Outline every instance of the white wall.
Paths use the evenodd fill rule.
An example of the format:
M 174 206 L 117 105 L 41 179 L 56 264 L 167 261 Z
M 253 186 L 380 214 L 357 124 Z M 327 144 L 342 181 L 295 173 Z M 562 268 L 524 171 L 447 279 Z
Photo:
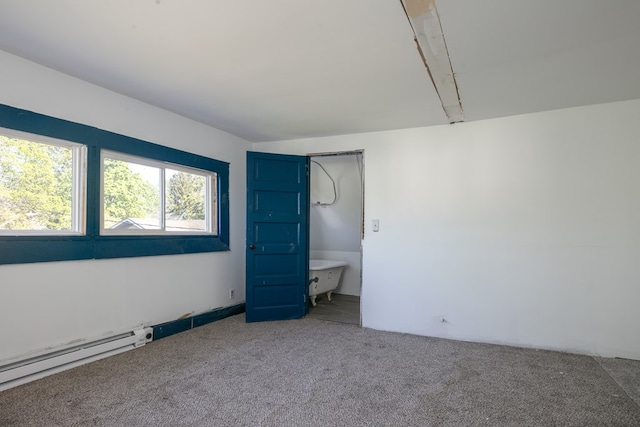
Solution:
M 336 186 L 337 200 L 331 206 L 318 206 L 316 202 L 329 203 L 334 199 L 333 187 L 330 179 L 316 163 L 311 163 L 310 181 L 311 181 L 310 195 L 312 206 L 310 213 L 310 258 L 316 259 L 339 260 L 349 262 L 341 278 L 340 283 L 335 292 L 341 294 L 359 296 L 361 280 L 360 269 L 361 255 L 362 196 L 361 173 L 362 159 L 358 160 L 356 155 L 312 157 L 313 161 L 320 163 L 335 182 Z
M 203 312 L 213 308 L 233 305 L 244 301 L 245 179 L 245 152 L 251 146 L 248 142 L 218 130 L 89 84 L 0 51 L 0 103 L 80 123 L 225 161 L 230 163 L 230 185 L 231 251 L 227 252 L 106 260 L 75 261 L 17 265 L 0 265 L 0 361 L 75 341 L 106 335 L 142 324 L 151 325 L 173 320 L 185 314 Z M 236 300 L 230 301 L 228 296 L 231 286 L 236 289 Z
M 294 153 L 364 149 L 366 162 L 365 185 L 365 210 L 367 229 L 364 239 L 362 305 L 363 326 L 371 328 L 447 338 L 640 359 L 638 328 L 640 324 L 640 233 L 640 100 L 629 101 L 444 126 L 271 143 L 254 144 L 254 150 Z M 380 219 L 380 233 L 369 232 L 372 218 Z
M 362 194 L 360 172 L 360 166 L 355 155 L 343 155 L 340 156 L 312 157 L 310 172 L 310 196 L 312 207 L 310 211 L 310 250 L 360 251 L 361 241 L 362 206 Z M 337 198 L 334 204 L 327 206 L 318 206 L 316 202 L 327 203 L 334 199 L 333 187 L 330 179 L 317 164 L 312 162 L 320 163 L 335 182 Z

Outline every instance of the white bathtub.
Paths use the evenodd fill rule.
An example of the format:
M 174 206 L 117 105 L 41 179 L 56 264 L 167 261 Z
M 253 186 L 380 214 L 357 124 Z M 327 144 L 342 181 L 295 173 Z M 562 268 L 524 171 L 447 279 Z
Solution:
M 349 263 L 342 261 L 316 260 L 309 260 L 309 295 L 312 306 L 316 306 L 316 296 L 323 293 L 327 293 L 328 300 L 331 301 L 331 293 L 338 287 L 344 267 Z

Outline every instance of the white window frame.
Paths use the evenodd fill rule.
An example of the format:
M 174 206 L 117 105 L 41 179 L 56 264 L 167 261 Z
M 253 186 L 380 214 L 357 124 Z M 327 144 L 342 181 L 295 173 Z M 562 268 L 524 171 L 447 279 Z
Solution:
M 72 224 L 71 230 L 0 230 L 0 236 L 79 236 L 86 235 L 87 173 L 87 149 L 86 145 L 36 134 L 0 127 L 0 134 L 7 137 L 26 140 L 32 142 L 47 145 L 51 145 L 71 149 L 72 155 Z
M 217 201 L 218 197 L 217 186 L 213 179 L 217 180 L 217 172 L 204 170 L 168 162 L 160 161 L 144 157 L 136 156 L 116 151 L 100 149 L 100 187 L 99 202 L 100 206 L 99 221 L 99 233 L 103 236 L 139 236 L 150 235 L 155 236 L 162 235 L 166 236 L 175 235 L 200 235 L 217 236 Z M 160 196 L 160 229 L 135 229 L 129 230 L 104 228 L 104 211 L 105 207 L 104 198 L 104 170 L 105 158 L 158 168 L 160 172 L 159 192 Z M 184 231 L 166 230 L 166 184 L 165 169 L 170 169 L 201 176 L 206 177 L 205 190 L 205 231 L 188 230 Z

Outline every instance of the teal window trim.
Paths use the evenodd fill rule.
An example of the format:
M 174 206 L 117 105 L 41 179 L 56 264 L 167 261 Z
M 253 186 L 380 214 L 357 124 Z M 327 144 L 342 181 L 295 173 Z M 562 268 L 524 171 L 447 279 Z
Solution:
M 0 104 L 0 127 L 76 142 L 87 146 L 87 181 L 86 236 L 0 236 L 0 264 L 10 264 L 57 261 L 149 256 L 224 251 L 230 250 L 229 221 L 229 164 L 221 161 L 80 124 Z M 218 210 L 217 215 L 217 235 L 108 236 L 99 235 L 100 149 L 105 149 L 209 171 L 217 173 Z

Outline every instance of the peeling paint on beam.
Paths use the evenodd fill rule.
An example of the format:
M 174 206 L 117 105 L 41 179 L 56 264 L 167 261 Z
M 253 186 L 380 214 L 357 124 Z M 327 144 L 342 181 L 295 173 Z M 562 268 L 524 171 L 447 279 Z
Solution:
M 454 73 L 451 64 L 447 47 L 436 7 L 435 0 L 401 0 L 406 14 L 413 29 L 418 49 L 440 99 L 444 110 L 451 123 L 464 121 L 463 110 Z

